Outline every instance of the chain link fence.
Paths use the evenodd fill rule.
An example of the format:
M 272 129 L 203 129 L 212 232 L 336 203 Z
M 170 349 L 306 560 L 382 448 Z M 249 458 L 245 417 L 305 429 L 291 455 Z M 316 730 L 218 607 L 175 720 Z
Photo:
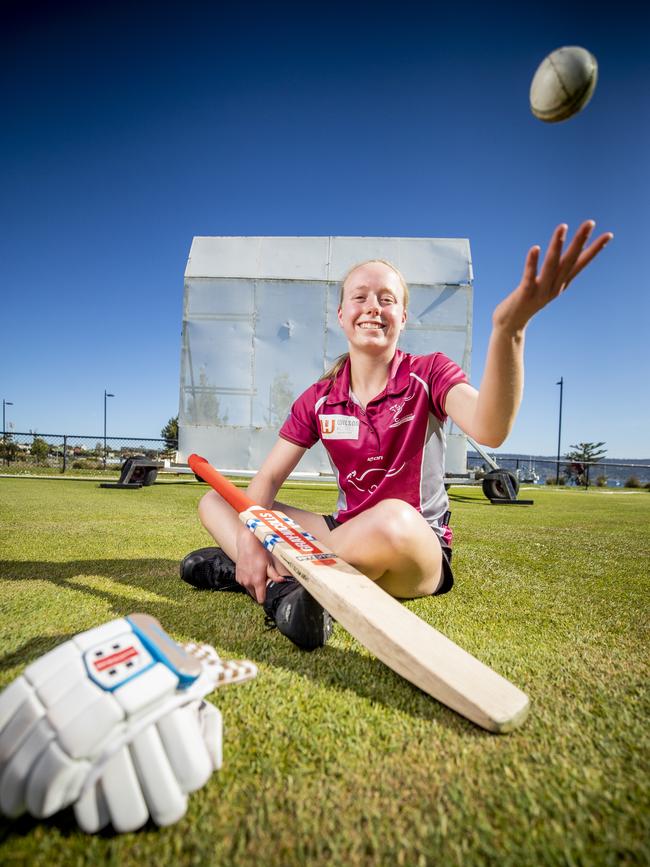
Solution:
M 650 488 L 650 463 L 642 463 L 631 460 L 627 461 L 603 461 L 592 463 L 571 461 L 561 457 L 558 463 L 557 458 L 541 457 L 528 457 L 504 454 L 492 456 L 501 469 L 511 471 L 520 483 L 573 485 L 582 486 L 641 488 Z M 480 455 L 473 452 L 468 452 L 468 470 L 481 472 L 490 470 Z
M 117 476 L 124 461 L 130 457 L 143 456 L 153 460 L 174 462 L 178 445 L 176 441 L 157 438 L 113 437 L 12 431 L 0 435 L 0 474 L 56 474 Z M 586 485 L 604 487 L 650 488 L 650 464 L 631 461 L 604 461 L 592 464 L 571 462 L 562 457 L 559 462 L 554 458 L 503 454 L 492 456 L 501 469 L 510 471 L 520 483 L 575 485 Z M 467 457 L 468 472 L 475 472 L 478 478 L 490 469 L 479 454 L 469 451 Z
M 65 434 L 54 434 L 31 432 L 7 432 L 0 436 L 0 474 L 53 474 L 68 473 L 78 475 L 119 475 L 120 468 L 127 458 L 141 455 L 159 461 L 174 460 L 177 447 L 176 441 L 154 438 L 111 437 Z

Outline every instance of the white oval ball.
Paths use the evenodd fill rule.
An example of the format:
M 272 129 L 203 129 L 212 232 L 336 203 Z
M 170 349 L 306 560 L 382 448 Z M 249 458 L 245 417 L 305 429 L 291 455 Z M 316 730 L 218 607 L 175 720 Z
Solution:
M 597 62 L 594 56 L 584 48 L 576 46 L 567 46 L 555 50 L 542 61 L 533 78 L 530 90 L 530 104 L 532 113 L 540 120 L 551 123 L 568 119 L 583 109 L 589 101 L 596 87 L 598 72 Z

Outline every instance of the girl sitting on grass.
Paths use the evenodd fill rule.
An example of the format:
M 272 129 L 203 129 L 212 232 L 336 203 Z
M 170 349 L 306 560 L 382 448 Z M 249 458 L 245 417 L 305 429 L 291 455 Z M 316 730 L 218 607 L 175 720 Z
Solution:
M 450 516 L 444 482 L 445 422 L 448 417 L 473 440 L 493 448 L 500 447 L 512 428 L 523 394 L 525 328 L 533 316 L 561 293 L 614 236 L 607 232 L 586 247 L 596 223 L 586 220 L 564 251 L 567 225 L 556 227 L 539 272 L 540 246 L 529 249 L 520 284 L 495 309 L 481 388 L 471 386 L 461 368 L 440 352 L 417 357 L 396 348 L 407 318 L 408 288 L 398 269 L 385 260 L 369 260 L 351 269 L 341 285 L 338 319 L 348 341 L 348 353 L 296 400 L 272 450 L 247 488 L 250 498 L 264 507 L 281 510 L 315 536 L 319 541 L 398 599 L 446 593 L 453 585 Z M 325 644 L 331 630 L 331 618 L 239 520 L 236 511 L 214 491 L 209 491 L 199 503 L 200 520 L 221 548 L 204 548 L 187 555 L 181 565 L 181 577 L 198 588 L 244 590 L 263 606 L 268 618 L 299 647 L 310 650 Z M 337 507 L 333 515 L 316 514 L 275 501 L 276 494 L 305 452 L 320 439 L 328 452 L 339 488 Z

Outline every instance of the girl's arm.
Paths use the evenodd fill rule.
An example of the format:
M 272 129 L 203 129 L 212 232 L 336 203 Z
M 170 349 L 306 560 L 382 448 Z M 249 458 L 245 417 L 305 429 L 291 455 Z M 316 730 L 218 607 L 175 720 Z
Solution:
M 463 431 L 477 441 L 490 447 L 499 447 L 510 433 L 523 395 L 524 367 L 523 355 L 526 326 L 533 316 L 563 292 L 573 280 L 613 237 L 612 233 L 604 233 L 587 248 L 585 245 L 595 225 L 594 221 L 585 221 L 563 254 L 563 247 L 567 231 L 566 224 L 559 225 L 553 234 L 539 274 L 540 246 L 534 246 L 528 252 L 521 281 L 515 290 L 496 307 L 493 316 L 493 328 L 489 343 L 483 379 L 478 391 L 468 384 L 453 386 L 447 394 L 445 411 Z
M 296 466 L 307 449 L 279 437 L 261 467 L 248 486 L 247 493 L 254 502 L 264 507 L 271 508 L 278 490 Z

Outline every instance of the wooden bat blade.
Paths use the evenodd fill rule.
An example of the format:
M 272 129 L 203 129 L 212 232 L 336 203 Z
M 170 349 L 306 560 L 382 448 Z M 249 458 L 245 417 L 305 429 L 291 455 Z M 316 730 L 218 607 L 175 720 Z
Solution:
M 478 725 L 492 732 L 505 733 L 520 725 L 529 711 L 529 698 L 518 688 L 436 630 L 335 554 L 324 549 L 316 539 L 283 513 L 257 506 L 204 460 L 193 455 L 187 461 L 195 473 L 213 486 L 240 514 L 240 518 L 311 594 L 346 630 L 390 668 L 428 694 Z

